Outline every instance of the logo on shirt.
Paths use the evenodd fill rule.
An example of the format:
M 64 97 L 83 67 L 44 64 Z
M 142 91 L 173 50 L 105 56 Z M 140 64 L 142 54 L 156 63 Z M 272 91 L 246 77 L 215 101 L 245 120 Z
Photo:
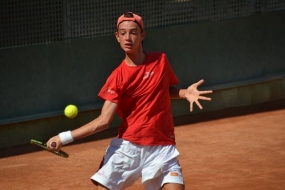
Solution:
M 143 78 L 143 79 L 147 79 L 148 78 L 154 74 L 154 72 L 145 72 L 145 74 Z
M 170 172 L 170 176 L 177 176 L 180 175 L 176 172 Z
M 110 87 L 108 87 L 106 92 L 113 95 L 114 93 L 115 95 L 115 91 Z

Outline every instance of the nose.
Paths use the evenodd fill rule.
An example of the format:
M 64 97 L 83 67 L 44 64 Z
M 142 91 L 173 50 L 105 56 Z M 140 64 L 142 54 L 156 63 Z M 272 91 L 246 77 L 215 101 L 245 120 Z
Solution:
M 129 32 L 126 34 L 126 40 L 130 40 L 131 38 L 131 36 Z

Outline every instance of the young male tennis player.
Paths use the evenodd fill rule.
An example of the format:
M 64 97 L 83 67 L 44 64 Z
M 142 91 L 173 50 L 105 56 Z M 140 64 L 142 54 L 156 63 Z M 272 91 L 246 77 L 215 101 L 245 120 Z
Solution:
M 146 190 L 184 190 L 184 186 L 181 168 L 178 162 L 178 158 L 179 153 L 176 148 L 175 143 L 174 125 L 171 110 L 171 103 L 170 98 L 186 98 L 190 103 L 190 111 L 192 111 L 194 101 L 201 110 L 202 108 L 198 100 L 212 100 L 201 95 L 212 93 L 212 91 L 198 91 L 197 87 L 203 83 L 203 79 L 185 89 L 180 89 L 174 85 L 178 84 L 178 80 L 171 67 L 166 55 L 160 52 L 152 53 L 143 51 L 142 42 L 146 35 L 142 18 L 138 15 L 131 12 L 128 12 L 119 17 L 117 23 L 117 30 L 115 35 L 121 47 L 125 53 L 125 58 L 117 68 L 110 75 L 99 93 L 99 97 L 105 100 L 100 116 L 89 123 L 75 130 L 63 132 L 56 136 L 51 138 L 47 143 L 50 149 L 55 150 L 59 150 L 62 145 L 69 143 L 77 139 L 82 138 L 101 131 L 108 128 L 116 112 L 119 114 L 123 121 L 118 131 L 118 136 L 111 141 L 98 171 L 90 178 L 98 187 L 98 189 L 122 190 L 130 186 L 141 177 L 141 180 Z M 56 142 L 56 147 L 51 146 L 51 142 Z

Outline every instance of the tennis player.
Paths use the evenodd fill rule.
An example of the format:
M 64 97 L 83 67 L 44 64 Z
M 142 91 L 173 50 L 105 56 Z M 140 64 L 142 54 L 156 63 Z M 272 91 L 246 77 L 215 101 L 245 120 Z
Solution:
M 138 15 L 131 12 L 127 12 L 118 18 L 117 23 L 116 39 L 125 53 L 125 58 L 117 68 L 113 71 L 100 91 L 98 96 L 105 101 L 100 116 L 89 123 L 72 131 L 63 132 L 58 135 L 51 138 L 47 143 L 50 149 L 55 150 L 59 150 L 61 146 L 76 140 L 104 130 L 108 128 L 116 112 L 122 119 L 122 123 L 119 128 L 117 137 L 111 140 L 98 171 L 90 179 L 97 185 L 99 190 L 121 190 L 131 186 L 134 182 L 140 178 L 143 185 L 146 190 L 185 190 L 182 172 L 178 160 L 179 153 L 175 145 L 174 123 L 171 111 L 171 98 L 182 98 L 187 99 L 190 103 L 190 111 L 192 111 L 194 102 L 202 109 L 199 99 L 204 100 L 212 100 L 202 95 L 212 93 L 212 90 L 204 91 L 198 91 L 197 87 L 203 83 L 203 79 L 193 84 L 186 89 L 181 89 L 175 86 L 178 84 L 178 80 L 165 54 L 160 52 L 151 53 L 143 51 L 142 42 L 146 35 L 142 18 Z M 56 147 L 51 146 L 51 142 L 56 142 Z

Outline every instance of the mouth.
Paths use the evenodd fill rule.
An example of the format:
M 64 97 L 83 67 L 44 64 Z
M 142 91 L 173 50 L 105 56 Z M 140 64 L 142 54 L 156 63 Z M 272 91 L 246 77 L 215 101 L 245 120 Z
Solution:
M 124 44 L 126 48 L 131 48 L 132 46 L 132 44 L 131 43 L 127 43 L 125 44 Z

